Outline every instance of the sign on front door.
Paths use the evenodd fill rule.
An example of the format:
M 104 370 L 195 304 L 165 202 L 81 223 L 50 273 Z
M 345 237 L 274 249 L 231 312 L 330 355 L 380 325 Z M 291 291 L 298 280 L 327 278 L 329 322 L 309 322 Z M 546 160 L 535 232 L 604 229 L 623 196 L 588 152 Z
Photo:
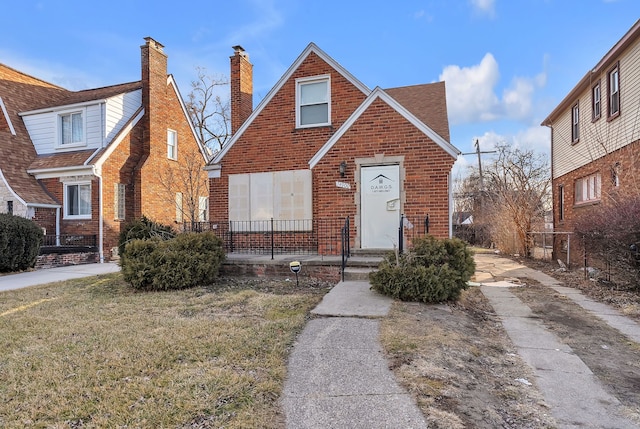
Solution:
M 397 242 L 400 217 L 400 182 L 399 165 L 385 165 L 361 168 L 361 247 L 371 249 L 391 249 Z

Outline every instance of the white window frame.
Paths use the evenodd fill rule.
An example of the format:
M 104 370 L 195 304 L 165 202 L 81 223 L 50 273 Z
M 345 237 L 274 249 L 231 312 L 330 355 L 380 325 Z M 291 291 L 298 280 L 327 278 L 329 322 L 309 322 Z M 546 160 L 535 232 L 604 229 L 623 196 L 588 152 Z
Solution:
M 601 116 L 601 86 L 599 81 L 592 88 L 592 120 L 598 120 Z
M 208 221 L 209 217 L 208 215 L 209 209 L 209 201 L 208 197 L 199 196 L 198 217 L 198 221 L 200 222 L 204 222 Z
M 331 82 L 330 75 L 321 75 L 312 77 L 296 79 L 296 128 L 307 128 L 325 126 L 331 125 Z M 304 104 L 302 101 L 302 88 L 305 85 L 322 83 L 326 83 L 327 92 L 325 101 L 321 102 Z M 323 105 L 327 104 L 327 121 L 325 122 L 302 124 L 302 118 L 301 111 L 303 107 L 317 105 Z
M 177 131 L 168 128 L 167 133 L 167 159 L 177 160 L 178 142 L 178 135 Z
M 126 214 L 126 185 L 121 183 L 114 183 L 114 220 L 125 220 Z
M 573 106 L 571 110 L 572 126 L 572 143 L 577 143 L 580 138 L 580 119 L 579 102 L 576 102 Z
M 59 149 L 75 148 L 85 146 L 87 145 L 86 128 L 86 108 L 81 108 L 79 109 L 73 109 L 57 112 L 56 119 L 56 147 Z M 77 115 L 81 115 L 81 124 L 82 128 L 81 133 L 82 136 L 80 141 L 64 143 L 63 130 L 63 118 L 70 116 L 72 119 L 72 128 L 73 126 L 73 115 Z
M 66 219 L 91 219 L 92 213 L 92 189 L 90 181 L 80 181 L 76 182 L 65 182 L 63 189 L 63 195 L 64 217 Z M 81 190 L 80 187 L 87 187 L 88 185 L 89 191 L 89 207 L 88 213 L 71 214 L 69 208 L 70 210 L 70 202 L 68 196 L 69 188 L 74 187 L 78 187 L 78 198 L 79 198 Z M 80 213 L 81 208 L 79 204 L 78 209 Z M 79 203 L 80 199 L 78 199 Z
M 619 115 L 621 110 L 620 91 L 620 73 L 619 62 L 607 73 L 608 79 L 608 117 L 611 118 L 615 117 Z
M 601 175 L 599 172 L 580 178 L 575 181 L 575 203 L 576 205 L 600 201 L 601 197 Z

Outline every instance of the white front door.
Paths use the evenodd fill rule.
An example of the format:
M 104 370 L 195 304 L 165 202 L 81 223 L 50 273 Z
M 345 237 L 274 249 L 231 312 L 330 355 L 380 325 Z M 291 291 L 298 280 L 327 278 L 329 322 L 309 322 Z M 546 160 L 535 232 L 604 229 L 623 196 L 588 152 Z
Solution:
M 398 231 L 400 219 L 400 182 L 399 165 L 385 165 L 381 166 L 361 167 L 361 247 L 371 249 L 391 249 L 398 241 Z

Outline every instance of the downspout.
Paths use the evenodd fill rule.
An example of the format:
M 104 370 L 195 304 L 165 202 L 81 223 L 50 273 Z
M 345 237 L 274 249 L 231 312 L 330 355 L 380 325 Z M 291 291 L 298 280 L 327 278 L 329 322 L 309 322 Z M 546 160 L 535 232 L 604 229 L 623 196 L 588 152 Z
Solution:
M 98 178 L 99 184 L 99 234 L 98 238 L 99 256 L 99 263 L 104 263 L 103 238 L 104 227 L 103 204 L 103 182 L 101 172 L 94 165 L 94 175 Z
M 453 195 L 452 188 L 451 171 L 449 171 L 448 178 L 448 220 L 449 238 L 451 239 L 453 236 L 453 230 L 452 226 L 453 220 L 452 221 L 453 207 Z
M 61 216 L 60 209 L 61 211 L 60 207 L 56 207 L 56 246 L 60 246 L 60 218 Z

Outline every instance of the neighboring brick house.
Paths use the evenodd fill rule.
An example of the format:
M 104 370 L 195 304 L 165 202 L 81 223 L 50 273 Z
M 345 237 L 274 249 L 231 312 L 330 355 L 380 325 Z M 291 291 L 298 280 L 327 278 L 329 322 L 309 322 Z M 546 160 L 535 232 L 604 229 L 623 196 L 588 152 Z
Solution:
M 638 108 L 640 97 L 640 21 L 638 21 L 580 81 L 541 124 L 551 129 L 551 153 L 553 201 L 553 222 L 556 235 L 554 246 L 555 258 L 566 259 L 568 249 L 572 263 L 582 262 L 583 250 L 577 237 L 561 233 L 574 231 L 575 221 L 581 216 L 631 192 L 637 193 L 638 176 L 640 172 L 640 112 Z
M 274 219 L 278 230 L 338 236 L 346 217 L 350 218 L 352 249 L 389 249 L 398 244 L 398 230 L 402 213 L 414 224 L 422 225 L 429 216 L 429 233 L 441 238 L 451 236 L 451 170 L 459 152 L 450 142 L 444 82 L 387 89 L 369 89 L 312 42 L 301 54 L 256 108 L 252 109 L 252 65 L 243 49 L 237 45 L 231 60 L 231 90 L 232 138 L 206 167 L 210 180 L 210 218 L 224 225 L 230 221 L 236 231 L 251 231 L 254 223 Z M 319 240 L 318 251 L 322 254 L 338 253 L 340 249 Z
M 146 42 L 141 48 L 142 77 L 140 81 L 81 91 L 69 91 L 0 64 L 0 212 L 7 212 L 33 219 L 46 230 L 46 234 L 58 236 L 58 244 L 67 244 L 70 235 L 96 235 L 100 261 L 110 260 L 114 255 L 122 223 L 144 215 L 161 223 L 173 224 L 191 218 L 190 214 L 196 211 L 195 220 L 204 220 L 208 211 L 208 193 L 206 172 L 202 169 L 206 161 L 206 153 L 199 141 L 173 77 L 167 74 L 167 59 L 162 45 L 150 38 L 145 38 Z M 197 192 L 189 191 L 180 179 L 188 173 L 188 163 L 196 163 L 194 176 Z M 189 197 L 196 201 L 197 207 L 189 203 Z

